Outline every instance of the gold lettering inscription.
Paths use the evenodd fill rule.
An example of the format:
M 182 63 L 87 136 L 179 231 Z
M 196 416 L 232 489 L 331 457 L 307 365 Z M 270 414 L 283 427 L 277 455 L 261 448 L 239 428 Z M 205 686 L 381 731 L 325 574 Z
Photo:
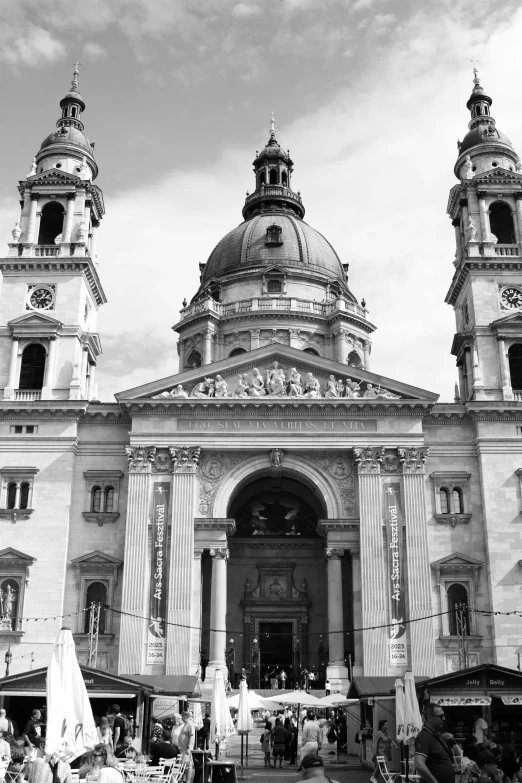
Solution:
M 240 419 L 216 419 L 203 420 L 193 419 L 178 419 L 178 430 L 182 430 L 225 432 L 308 432 L 339 433 L 377 431 L 376 419 L 361 420 L 351 419 L 328 419 L 324 420 L 318 419 L 313 420 L 299 419 L 276 419 L 262 420 Z

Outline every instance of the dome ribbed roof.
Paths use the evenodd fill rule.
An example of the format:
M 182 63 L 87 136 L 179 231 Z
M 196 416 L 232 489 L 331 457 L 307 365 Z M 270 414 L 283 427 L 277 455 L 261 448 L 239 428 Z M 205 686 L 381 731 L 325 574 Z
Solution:
M 79 147 L 87 152 L 92 156 L 92 149 L 85 133 L 78 128 L 72 125 L 62 127 L 67 132 L 62 132 L 62 128 L 58 129 L 47 136 L 42 143 L 41 150 L 53 145 L 73 145 Z
M 488 124 L 481 124 L 468 132 L 462 142 L 459 151 L 459 155 L 476 145 L 481 144 L 502 143 L 513 149 L 512 144 L 506 135 L 495 126 Z M 487 130 L 493 128 L 493 133 L 486 132 Z
M 344 272 L 339 258 L 329 242 L 317 231 L 303 221 L 285 213 L 273 212 L 257 215 L 237 226 L 219 242 L 211 254 L 205 268 L 203 282 L 249 266 L 277 265 L 283 267 L 299 267 L 324 273 L 329 277 L 336 276 L 344 281 Z M 267 244 L 267 229 L 275 224 L 281 228 L 281 244 Z

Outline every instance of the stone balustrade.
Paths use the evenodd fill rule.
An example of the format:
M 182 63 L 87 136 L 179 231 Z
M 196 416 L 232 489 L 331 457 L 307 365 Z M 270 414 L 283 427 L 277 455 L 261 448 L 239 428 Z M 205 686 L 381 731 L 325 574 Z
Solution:
M 36 401 L 41 400 L 41 390 L 15 390 L 15 400 L 20 401 Z
M 339 299 L 329 302 L 320 302 L 289 297 L 255 297 L 251 299 L 227 303 L 217 302 L 211 299 L 206 299 L 188 306 L 180 311 L 181 319 L 184 320 L 201 314 L 205 312 L 213 312 L 220 316 L 226 316 L 255 311 L 284 311 L 300 313 L 308 313 L 321 316 L 327 316 L 338 311 L 350 312 L 366 320 L 366 310 L 358 304 L 343 299 Z
M 514 401 L 521 402 L 522 402 L 522 390 L 513 390 L 513 397 Z
M 289 187 L 274 185 L 262 186 L 262 187 L 246 197 L 245 206 L 246 206 L 260 199 L 263 199 L 267 197 L 274 196 L 288 198 L 292 199 L 302 204 L 302 199 L 300 194 L 293 191 Z
M 495 255 L 500 256 L 520 256 L 520 250 L 518 245 L 510 244 L 496 244 L 494 248 Z

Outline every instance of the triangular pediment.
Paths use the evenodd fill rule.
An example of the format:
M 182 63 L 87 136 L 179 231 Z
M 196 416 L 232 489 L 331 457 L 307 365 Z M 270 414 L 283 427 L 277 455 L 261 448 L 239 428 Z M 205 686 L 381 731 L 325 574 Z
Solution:
M 319 383 L 321 400 L 334 402 L 340 398 L 326 396 L 329 377 L 333 375 L 336 380 L 342 380 L 344 385 L 349 378 L 352 384 L 359 384 L 359 397 L 351 397 L 350 401 L 378 402 L 409 400 L 433 403 L 439 398 L 437 394 L 358 368 L 343 364 L 275 342 L 266 346 L 150 383 L 117 394 L 116 398 L 119 402 L 145 399 L 149 399 L 182 385 L 183 392 L 196 402 L 202 398 L 194 395 L 197 386 L 209 378 L 215 379 L 219 375 L 227 384 L 228 397 L 237 399 L 241 396 L 234 393 L 240 375 L 246 375 L 249 386 L 252 384 L 256 368 L 265 384 L 268 373 L 274 368 L 274 362 L 278 363 L 287 380 L 294 368 L 304 381 L 308 373 L 312 373 Z M 257 396 L 253 395 L 246 398 L 259 404 L 266 400 L 274 401 L 275 396 Z M 372 389 L 381 396 L 372 398 L 370 393 Z M 290 395 L 278 399 L 292 399 Z M 293 397 L 305 401 L 307 397 Z M 182 400 L 184 397 L 168 398 Z
M 30 565 L 35 562 L 35 558 L 20 551 L 10 547 L 0 550 L 0 563 L 15 562 L 24 562 Z
M 58 320 L 47 314 L 39 311 L 29 311 L 23 315 L 11 320 L 7 324 L 8 326 L 13 327 L 24 325 L 47 325 L 45 326 L 54 325 L 59 327 L 63 324 Z
M 47 170 L 43 173 L 39 173 L 27 178 L 31 183 L 35 183 L 52 180 L 54 181 L 58 180 L 63 182 L 64 184 L 69 183 L 76 183 L 80 180 L 79 176 L 59 169 L 53 168 Z
M 75 565 L 83 565 L 90 564 L 88 565 L 99 564 L 121 566 L 123 561 L 120 560 L 98 550 L 96 550 L 71 560 L 71 563 Z
M 458 568 L 463 566 L 475 569 L 479 568 L 483 566 L 483 562 L 466 555 L 459 552 L 455 552 L 430 564 L 431 566 L 437 570 L 443 569 L 444 567 L 449 568 L 454 567 Z
M 490 325 L 493 329 L 501 327 L 512 326 L 522 326 L 522 311 L 516 311 L 505 316 L 492 322 Z
M 473 178 L 473 182 L 482 181 L 486 181 L 494 179 L 501 179 L 510 180 L 518 182 L 522 179 L 522 175 L 502 167 L 495 167 Z

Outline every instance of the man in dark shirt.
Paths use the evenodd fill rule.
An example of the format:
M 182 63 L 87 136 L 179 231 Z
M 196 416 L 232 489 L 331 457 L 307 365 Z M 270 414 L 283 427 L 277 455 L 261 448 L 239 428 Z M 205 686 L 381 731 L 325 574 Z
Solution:
M 43 724 L 41 720 L 41 713 L 37 708 L 31 712 L 31 718 L 27 723 L 24 729 L 23 735 L 27 745 L 32 746 L 42 737 Z
M 178 754 L 178 748 L 170 743 L 167 739 L 164 733 L 163 740 L 152 744 L 150 748 L 150 754 L 154 765 L 158 764 L 160 758 L 175 758 Z
M 113 744 L 115 748 L 122 743 L 125 736 L 125 721 L 120 711 L 120 706 L 117 704 L 113 704 L 112 709 L 113 714 L 115 715 L 113 727 Z
M 425 783 L 455 783 L 455 770 L 451 752 L 441 735 L 441 731 L 444 721 L 444 711 L 441 706 L 434 704 L 428 704 L 424 712 L 425 721 L 422 729 L 415 740 L 415 764 L 417 772 Z

